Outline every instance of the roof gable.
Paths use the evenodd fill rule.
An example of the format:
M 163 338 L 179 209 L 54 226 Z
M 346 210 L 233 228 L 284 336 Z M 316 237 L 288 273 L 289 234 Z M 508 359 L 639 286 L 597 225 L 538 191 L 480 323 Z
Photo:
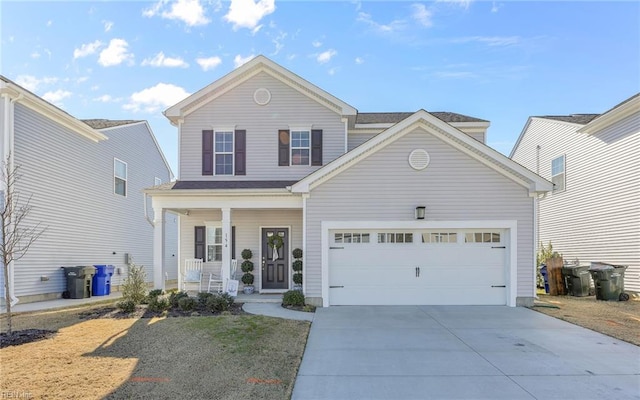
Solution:
M 598 117 L 591 121 L 586 125 L 577 131 L 581 133 L 593 134 L 635 113 L 640 113 L 640 92 L 622 102 Z
M 291 87 L 299 92 L 343 116 L 354 115 L 358 112 L 355 108 L 277 64 L 264 56 L 260 55 L 178 103 L 164 111 L 164 115 L 174 124 L 196 110 L 261 72 L 266 73 Z
M 476 140 L 424 110 L 420 110 L 351 151 L 347 153 L 304 178 L 292 186 L 292 192 L 307 193 L 317 186 L 346 170 L 357 163 L 418 128 L 422 128 L 452 146 L 525 187 L 531 192 L 544 192 L 552 189 L 552 184 L 536 174 L 493 149 Z

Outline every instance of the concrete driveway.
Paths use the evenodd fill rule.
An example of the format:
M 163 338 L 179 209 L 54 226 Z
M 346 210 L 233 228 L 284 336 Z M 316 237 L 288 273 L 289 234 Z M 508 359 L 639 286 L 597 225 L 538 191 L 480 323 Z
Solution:
M 553 318 L 525 308 L 481 306 L 372 306 L 347 307 L 318 308 L 314 319 L 300 369 L 295 383 L 292 399 L 530 399 L 640 399 L 640 347 Z

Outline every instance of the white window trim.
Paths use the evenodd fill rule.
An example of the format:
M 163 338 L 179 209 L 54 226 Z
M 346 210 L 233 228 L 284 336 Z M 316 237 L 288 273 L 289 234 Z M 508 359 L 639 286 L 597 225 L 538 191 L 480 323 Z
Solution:
M 235 176 L 235 159 L 234 155 L 235 151 L 235 128 L 220 128 L 218 129 L 214 129 L 213 140 L 213 172 L 214 176 Z M 216 133 L 231 133 L 231 138 L 232 148 L 230 152 L 216 152 Z M 220 154 L 221 155 L 231 155 L 231 161 L 232 159 L 231 168 L 231 174 L 218 174 L 216 170 L 216 156 Z
M 113 170 L 113 193 L 117 195 L 122 196 L 126 198 L 128 195 L 128 164 L 125 162 L 119 159 L 114 157 Z M 116 179 L 120 179 L 124 181 L 125 185 L 125 191 L 124 195 L 121 194 L 116 192 Z M 117 175 L 117 171 L 116 166 L 118 162 L 124 164 L 125 168 L 125 176 L 124 178 Z
M 311 166 L 311 157 L 312 137 L 311 133 L 312 129 L 307 127 L 299 128 L 301 127 L 290 127 L 289 131 L 290 133 L 289 144 L 290 142 L 289 150 L 290 154 L 289 155 L 290 162 L 290 166 Z M 295 147 L 294 149 L 293 142 L 293 132 L 307 132 L 309 141 L 308 139 L 309 147 Z M 308 164 L 293 164 L 293 149 L 300 150 L 308 150 Z
M 154 180 L 154 186 L 158 186 L 158 185 L 162 184 L 162 179 L 158 177 L 155 177 Z
M 566 154 L 563 154 L 556 157 L 552 158 L 551 163 L 551 180 L 553 183 L 553 178 L 561 174 L 553 174 L 553 162 L 558 159 L 562 157 L 562 169 L 563 181 L 563 185 L 561 189 L 556 189 L 556 188 L 555 184 L 552 193 L 560 193 L 565 191 L 566 189 Z
M 205 262 L 222 262 L 222 259 L 218 260 L 208 260 L 209 250 L 209 246 L 220 246 L 223 250 L 222 236 L 221 232 L 221 239 L 220 243 L 215 243 L 215 229 L 219 229 L 222 230 L 222 224 L 215 224 L 207 223 L 205 226 Z M 211 243 L 210 240 L 209 229 L 214 229 L 214 233 Z M 220 254 L 222 258 L 222 250 Z

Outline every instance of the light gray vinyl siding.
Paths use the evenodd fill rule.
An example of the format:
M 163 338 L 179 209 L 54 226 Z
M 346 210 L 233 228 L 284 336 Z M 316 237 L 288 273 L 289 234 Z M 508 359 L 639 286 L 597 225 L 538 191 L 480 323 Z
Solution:
M 517 296 L 533 298 L 533 201 L 528 195 L 528 190 L 424 131 L 415 130 L 314 189 L 307 201 L 307 290 L 306 295 L 310 297 L 321 297 L 321 251 L 320 238 L 322 221 L 413 221 L 415 206 L 426 205 L 426 220 L 516 220 L 518 229 L 517 235 L 518 255 Z M 431 158 L 428 168 L 421 171 L 414 171 L 408 164 L 408 155 L 416 148 L 427 149 Z
M 532 119 L 513 155 L 513 160 L 536 172 L 536 146 L 540 144 L 540 175 L 551 180 L 551 159 L 564 154 L 566 163 L 566 191 L 549 193 L 540 200 L 540 241 L 546 245 L 550 240 L 552 247 L 570 261 L 577 259 L 582 264 L 598 261 L 629 266 L 625 276 L 625 290 L 640 291 L 640 168 L 640 113 L 636 113 L 593 135 L 575 132 L 582 126 L 538 118 Z
M 297 180 L 320 168 L 311 166 L 278 166 L 278 130 L 294 127 L 305 127 L 323 130 L 323 163 L 326 164 L 344 153 L 345 133 L 345 126 L 339 115 L 269 75 L 263 72 L 257 75 L 195 111 L 186 117 L 181 129 L 180 140 L 180 180 Z M 246 176 L 202 176 L 202 130 L 230 127 L 246 130 Z M 265 106 L 257 105 L 252 98 L 257 88 L 267 88 L 271 93 L 271 101 Z
M 231 216 L 232 226 L 235 226 L 235 256 L 239 261 L 237 279 L 241 278 L 240 263 L 242 262 L 241 253 L 243 249 L 249 249 L 253 252 L 254 272 L 256 276 L 255 287 L 259 287 L 258 279 L 260 266 L 261 244 L 260 238 L 261 232 L 261 227 L 291 227 L 289 232 L 291 249 L 302 248 L 302 210 L 298 209 L 292 210 L 235 210 L 231 209 Z M 181 247 L 180 252 L 181 266 L 186 259 L 194 257 L 195 248 L 194 227 L 206 225 L 205 221 L 212 226 L 221 226 L 221 213 L 219 209 L 210 210 L 192 210 L 188 216 L 181 216 L 180 221 Z M 221 266 L 221 262 L 204 262 L 204 275 L 207 281 L 210 273 L 218 274 Z M 216 205 L 212 199 L 212 206 Z
M 384 130 L 382 128 L 379 133 L 374 133 L 349 132 L 348 139 L 348 151 L 352 150 L 356 147 L 362 144 Z M 460 130 L 471 137 L 485 144 L 485 133 L 471 132 L 458 128 Z
M 32 210 L 25 223 L 30 224 L 40 223 L 47 230 L 31 247 L 25 257 L 15 263 L 15 290 L 17 296 L 52 294 L 59 295 L 67 288 L 61 266 L 109 264 L 122 268 L 122 275 L 114 275 L 111 285 L 119 285 L 126 274 L 125 253 L 129 253 L 136 264 L 146 266 L 147 281 L 153 281 L 152 264 L 153 228 L 145 219 L 142 189 L 152 185 L 156 176 L 166 181 L 170 180 L 169 172 L 145 124 L 128 125 L 101 131 L 110 139 L 97 143 L 69 130 L 18 103 L 15 108 L 15 159 L 22 175 L 17 187 L 22 199 L 31 198 Z M 128 164 L 127 197 L 114 194 L 114 156 Z M 48 277 L 49 281 L 41 281 L 41 276 Z

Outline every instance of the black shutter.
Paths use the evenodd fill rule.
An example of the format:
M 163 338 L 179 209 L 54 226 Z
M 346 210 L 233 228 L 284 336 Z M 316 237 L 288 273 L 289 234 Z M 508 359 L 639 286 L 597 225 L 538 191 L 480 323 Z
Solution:
M 323 130 L 311 130 L 311 160 L 312 158 L 311 165 L 314 166 L 323 166 L 322 157 L 322 136 Z
M 290 166 L 289 155 L 290 155 L 289 146 L 290 139 L 289 130 L 278 130 L 278 160 L 279 158 L 278 165 L 281 166 Z
M 202 175 L 213 175 L 213 160 L 214 156 L 213 151 L 213 130 L 202 130 Z
M 235 175 L 246 175 L 246 130 L 236 130 L 235 133 L 234 143 L 235 151 Z
M 206 250 L 206 226 L 195 226 L 195 230 L 194 234 L 195 240 L 195 247 L 194 258 L 199 259 L 206 261 L 206 256 L 205 258 Z
M 231 231 L 231 257 L 232 259 L 236 259 L 236 250 L 235 237 L 236 227 L 234 226 L 232 226 Z

